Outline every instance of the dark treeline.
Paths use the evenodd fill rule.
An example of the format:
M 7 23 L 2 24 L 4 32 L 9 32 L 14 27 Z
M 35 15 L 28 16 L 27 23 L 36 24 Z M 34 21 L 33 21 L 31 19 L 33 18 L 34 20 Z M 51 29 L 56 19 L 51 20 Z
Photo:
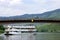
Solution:
M 5 29 L 3 25 L 0 25 L 0 33 L 4 33 Z

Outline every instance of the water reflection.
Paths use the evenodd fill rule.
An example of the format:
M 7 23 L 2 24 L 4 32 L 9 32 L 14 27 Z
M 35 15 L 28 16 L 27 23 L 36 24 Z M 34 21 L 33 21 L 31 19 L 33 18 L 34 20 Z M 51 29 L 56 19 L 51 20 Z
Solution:
M 2 35 L 4 36 L 0 36 L 0 40 L 21 40 L 21 36 L 19 35 Z
M 4 40 L 4 37 L 2 36 L 0 36 L 0 40 Z
M 21 39 L 21 36 L 19 35 L 8 35 L 10 36 L 5 36 L 5 40 L 17 40 Z
M 60 40 L 60 33 L 35 33 L 37 34 L 31 33 L 22 33 L 24 34 L 16 35 L 4 35 L 0 36 L 0 40 Z
M 34 37 L 33 33 L 24 33 L 20 35 L 4 35 L 0 37 L 0 40 L 35 40 L 35 35 Z
M 37 33 L 36 38 L 36 40 L 60 40 L 60 33 L 54 33 L 56 32 L 52 33 L 48 33 L 42 32 L 44 33 Z
M 28 34 L 24 33 L 23 33 L 21 37 L 22 37 L 22 40 L 35 40 L 35 35 L 34 37 L 33 33 L 26 33 Z

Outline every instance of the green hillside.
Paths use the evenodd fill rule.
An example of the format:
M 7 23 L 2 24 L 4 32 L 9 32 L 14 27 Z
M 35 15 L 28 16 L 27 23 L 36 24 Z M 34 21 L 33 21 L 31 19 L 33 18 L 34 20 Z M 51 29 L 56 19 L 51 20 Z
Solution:
M 56 19 L 56 20 L 60 19 L 60 9 L 55 9 L 57 10 L 54 10 L 42 13 L 38 13 L 32 14 L 34 13 L 30 14 L 19 15 L 7 17 L 0 17 L 0 20 L 13 20 L 26 19 Z
M 49 18 L 56 19 L 60 19 L 60 9 L 56 9 L 58 10 L 51 11 L 51 15 L 47 17 Z

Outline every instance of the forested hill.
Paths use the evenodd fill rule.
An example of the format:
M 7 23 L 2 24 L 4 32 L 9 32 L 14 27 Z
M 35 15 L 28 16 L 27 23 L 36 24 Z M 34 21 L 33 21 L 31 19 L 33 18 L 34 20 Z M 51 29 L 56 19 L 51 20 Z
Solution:
M 0 20 L 13 20 L 26 19 L 33 19 L 31 18 L 36 19 L 42 19 L 40 18 L 45 19 L 60 19 L 60 9 L 55 9 L 57 10 L 50 11 L 40 14 L 37 13 L 33 14 L 27 14 L 15 16 L 5 17 L 0 17 Z

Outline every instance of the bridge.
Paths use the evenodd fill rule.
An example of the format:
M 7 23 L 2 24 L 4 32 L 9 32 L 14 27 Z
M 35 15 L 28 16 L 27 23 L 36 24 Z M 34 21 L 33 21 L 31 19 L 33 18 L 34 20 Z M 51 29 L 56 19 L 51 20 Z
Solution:
M 9 23 L 39 23 L 43 22 L 48 23 L 60 23 L 60 20 L 51 20 L 45 19 L 47 20 L 41 19 L 24 19 L 22 20 L 0 20 L 0 24 Z

